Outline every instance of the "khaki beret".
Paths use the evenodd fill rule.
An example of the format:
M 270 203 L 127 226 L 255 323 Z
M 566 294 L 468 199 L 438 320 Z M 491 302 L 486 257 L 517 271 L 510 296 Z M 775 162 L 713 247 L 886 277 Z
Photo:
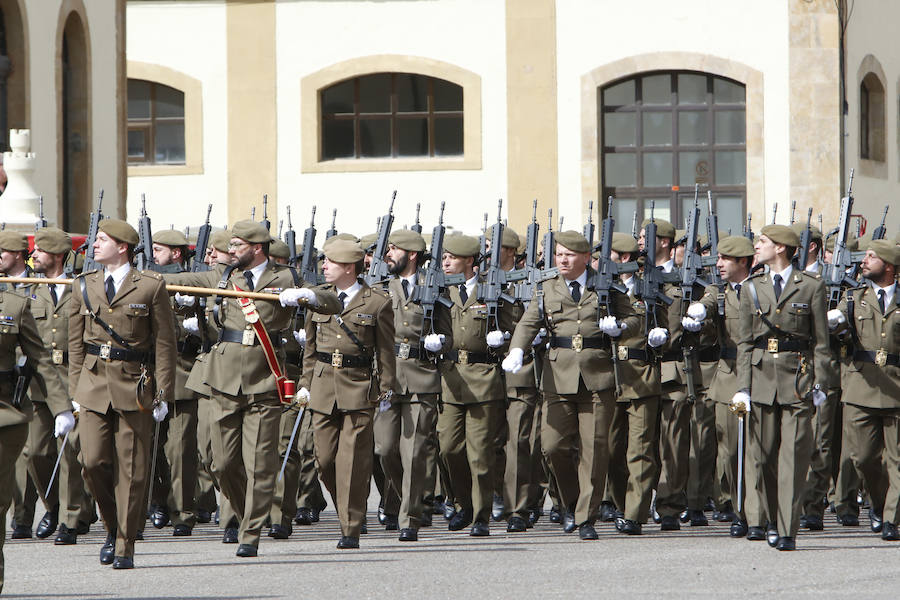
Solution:
M 359 244 L 364 251 L 368 253 L 373 251 L 378 238 L 378 233 L 372 233 L 362 236 L 359 240 Z
M 587 240 L 582 233 L 571 230 L 560 232 L 555 236 L 556 243 L 574 252 L 585 253 L 591 252 L 591 248 Z
M 348 240 L 336 240 L 325 247 L 324 251 L 326 258 L 335 263 L 349 264 L 356 263 L 363 259 L 365 255 L 363 250 L 358 243 Z
M 810 241 L 822 241 L 822 232 L 817 226 L 810 224 Z M 799 240 L 806 228 L 806 223 L 802 223 L 798 221 L 790 226 L 793 231 L 797 234 Z
M 859 245 L 859 240 L 854 236 L 850 234 L 846 242 L 846 246 L 849 251 L 854 252 L 858 251 Z M 825 249 L 830 252 L 834 251 L 835 242 L 837 237 L 836 235 L 833 235 L 825 241 Z
M 502 235 L 502 241 L 501 243 L 502 247 L 518 249 L 521 242 L 519 237 L 517 233 L 512 229 L 508 227 L 504 227 Z
M 786 246 L 795 247 L 799 246 L 799 237 L 789 226 L 776 224 L 771 224 L 763 227 L 760 232 L 761 235 L 766 235 L 769 239 L 778 244 L 782 244 Z
M 657 237 L 664 238 L 676 239 L 676 230 L 673 224 L 666 220 L 655 218 L 654 221 L 657 227 Z M 651 222 L 648 218 L 642 223 L 641 228 L 644 229 Z
M 267 243 L 273 240 L 268 230 L 260 223 L 250 220 L 243 220 L 235 223 L 231 231 L 231 237 L 240 239 L 250 243 Z
M 638 244 L 631 234 L 618 232 L 614 232 L 611 245 L 613 250 L 621 254 L 624 253 L 634 253 L 638 252 Z
M 38 230 L 34 235 L 35 247 L 41 249 L 42 251 L 54 254 L 62 254 L 72 250 L 72 241 L 70 235 L 59 229 L 54 227 L 46 227 Z
M 188 246 L 188 241 L 182 232 L 172 229 L 168 230 L 161 230 L 153 234 L 152 239 L 153 243 L 169 246 Z
M 105 219 L 100 221 L 98 229 L 119 242 L 133 245 L 137 245 L 139 241 L 139 237 L 137 232 L 131 225 L 124 221 L 116 219 Z
M 270 244 L 269 251 L 269 255 L 273 257 L 286 259 L 290 257 L 290 250 L 287 244 L 280 240 L 273 240 Z
M 0 249 L 8 251 L 28 251 L 28 239 L 26 234 L 20 232 L 10 231 L 0 231 Z
M 752 257 L 755 253 L 754 245 L 746 236 L 729 236 L 720 240 L 718 246 L 718 253 L 724 256 L 735 257 Z
M 867 249 L 872 251 L 881 259 L 886 262 L 896 266 L 900 265 L 900 247 L 898 247 L 896 243 L 886 240 L 874 240 L 869 243 Z
M 478 239 L 470 236 L 460 235 L 452 235 L 445 238 L 443 250 L 456 256 L 462 257 L 477 256 L 480 252 L 480 244 Z
M 675 245 L 680 245 L 686 243 L 686 230 L 682 229 L 676 229 L 673 240 Z M 666 237 L 659 235 L 659 228 L 657 233 L 658 237 Z
M 215 230 L 210 236 L 209 245 L 216 250 L 222 252 L 228 252 L 231 237 L 232 237 L 230 232 L 226 230 Z
M 401 229 L 391 233 L 389 237 L 389 243 L 405 251 L 420 252 L 424 252 L 426 247 L 425 241 L 422 235 L 414 231 L 407 229 Z
M 326 246 L 335 241 L 342 240 L 351 241 L 355 243 L 359 242 L 359 238 L 349 233 L 339 233 L 329 238 L 324 242 L 323 247 Z

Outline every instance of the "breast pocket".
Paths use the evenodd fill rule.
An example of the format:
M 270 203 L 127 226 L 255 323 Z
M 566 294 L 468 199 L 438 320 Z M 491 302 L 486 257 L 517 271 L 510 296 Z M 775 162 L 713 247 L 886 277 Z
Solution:
M 316 329 L 316 344 L 320 346 L 329 346 L 333 345 L 332 335 L 329 331 L 329 327 L 326 326 L 332 316 L 313 312 L 307 313 L 315 325 Z
M 125 317 L 126 329 L 132 338 L 141 340 L 150 335 L 151 331 L 150 320 L 150 310 L 146 307 L 129 307 Z
M 799 306 L 795 305 L 789 305 L 786 309 L 790 326 L 794 328 L 795 331 L 805 333 L 809 331 L 810 325 L 810 310 L 807 304 Z
M 31 310 L 33 317 L 37 320 L 46 319 L 48 314 L 46 308 L 42 306 L 32 306 Z
M 344 320 L 349 328 L 358 338 L 361 343 L 367 347 L 372 347 L 375 343 L 375 327 L 376 321 L 374 315 L 361 313 L 354 313 Z

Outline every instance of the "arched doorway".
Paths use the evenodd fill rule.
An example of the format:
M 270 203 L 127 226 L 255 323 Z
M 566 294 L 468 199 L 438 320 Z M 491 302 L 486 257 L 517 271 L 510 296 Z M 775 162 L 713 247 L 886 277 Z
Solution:
M 91 155 L 89 105 L 90 74 L 89 69 L 89 51 L 86 36 L 86 27 L 79 13 L 73 10 L 67 15 L 63 31 L 60 50 L 61 100 L 61 163 L 61 225 L 66 231 L 87 232 L 92 203 L 91 194 Z
M 26 96 L 27 66 L 25 51 L 26 43 L 26 34 L 23 24 L 22 8 L 18 0 L 0 0 L 0 152 L 8 151 L 8 129 L 28 128 Z

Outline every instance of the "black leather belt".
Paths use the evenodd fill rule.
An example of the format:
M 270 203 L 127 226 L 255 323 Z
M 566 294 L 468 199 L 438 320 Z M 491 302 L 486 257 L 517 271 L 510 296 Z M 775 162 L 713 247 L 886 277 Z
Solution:
M 661 356 L 661 361 L 663 362 L 684 361 L 684 355 L 682 350 L 671 350 L 664 352 Z
M 406 359 L 420 359 L 419 347 L 413 346 L 407 343 L 394 345 L 394 352 L 397 358 Z
M 889 365 L 896 366 L 900 366 L 900 354 L 888 353 L 882 350 L 877 351 L 857 351 L 853 353 L 853 361 L 872 363 L 881 366 Z
M 573 349 L 578 352 L 585 348 L 592 349 L 607 348 L 609 345 L 609 338 L 603 335 L 599 336 L 585 337 L 579 335 L 569 337 L 559 336 L 550 336 L 549 343 L 551 348 L 558 348 Z
M 618 352 L 617 356 L 618 360 L 639 360 L 646 363 L 650 363 L 656 361 L 652 354 L 642 349 L 633 348 L 620 345 L 618 348 Z
M 720 350 L 718 346 L 712 346 L 710 347 L 703 348 L 696 352 L 695 355 L 700 362 L 712 363 L 713 362 L 718 362 L 721 355 Z
M 372 364 L 372 359 L 364 356 L 343 354 L 337 351 L 332 353 L 316 352 L 317 361 L 329 364 L 334 367 L 343 368 L 371 368 Z
M 151 353 L 114 347 L 108 344 L 100 346 L 92 344 L 85 344 L 85 350 L 87 354 L 96 355 L 105 360 L 117 360 L 131 362 L 146 362 L 150 357 Z
M 258 338 L 253 330 L 243 330 L 221 329 L 220 328 L 217 342 L 224 342 L 237 343 L 249 346 L 254 345 L 258 345 Z M 279 335 L 270 337 L 273 347 L 278 347 L 282 346 L 282 339 Z M 244 344 L 245 331 L 249 331 L 252 336 L 253 344 Z
M 737 347 L 722 347 L 720 350 L 720 358 L 732 360 L 736 359 L 737 351 Z
M 787 340 L 771 337 L 773 338 L 760 338 L 754 343 L 754 348 L 763 349 L 771 353 L 788 352 L 801 352 L 809 350 L 809 340 Z
M 294 365 L 300 365 L 302 362 L 303 354 L 300 352 L 286 352 L 286 363 Z
M 444 354 L 442 358 L 461 364 L 472 364 L 476 363 L 485 364 L 495 364 L 499 363 L 499 357 L 488 353 L 480 352 L 472 352 L 464 350 L 453 350 Z

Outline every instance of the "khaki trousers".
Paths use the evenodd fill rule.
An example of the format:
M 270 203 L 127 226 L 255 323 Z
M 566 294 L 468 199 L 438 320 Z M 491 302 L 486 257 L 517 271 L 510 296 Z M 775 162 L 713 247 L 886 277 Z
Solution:
M 814 407 L 813 427 L 814 431 L 814 445 L 802 505 L 802 514 L 823 517 L 825 506 L 824 501 L 828 494 L 832 481 L 836 479 L 836 459 L 839 455 L 841 424 L 839 407 L 840 403 L 840 390 L 829 390 L 825 401 L 820 407 Z
M 854 465 L 862 475 L 863 481 L 868 492 L 872 510 L 877 515 L 882 515 L 885 521 L 896 525 L 900 516 L 900 420 L 900 408 L 882 409 L 862 407 L 848 403 L 844 405 L 844 417 L 849 435 L 850 453 Z
M 691 430 L 692 425 L 691 420 L 693 406 L 687 401 L 683 386 L 679 385 L 676 389 L 662 393 L 660 405 L 660 433 L 659 437 L 660 471 L 656 502 L 656 509 L 660 516 L 677 516 L 687 508 L 687 486 L 690 464 Z
M 536 466 L 540 466 L 541 460 L 535 461 L 534 450 L 534 424 L 538 406 L 539 394 L 537 390 L 532 388 L 519 388 L 520 398 L 510 398 L 506 413 L 506 429 L 508 433 L 506 441 L 503 494 L 506 518 L 515 515 L 527 520 L 529 510 L 535 507 L 534 500 L 538 483 Z
M 730 410 L 730 404 L 717 402 L 715 407 L 716 427 L 716 432 L 718 444 L 717 457 L 717 479 L 721 488 L 723 503 L 731 500 L 734 513 L 741 519 L 746 520 L 743 502 L 741 503 L 742 511 L 738 511 L 737 485 L 738 463 L 739 456 L 738 447 L 739 418 Z M 757 477 L 753 475 L 746 477 L 749 465 L 746 459 L 744 465 L 745 481 L 756 481 Z M 744 439 L 745 457 L 748 438 L 747 433 L 747 417 L 744 421 Z M 743 495 L 746 499 L 747 491 L 746 484 L 743 488 Z
M 0 428 L 0 593 L 2 593 L 4 581 L 4 568 L 3 547 L 6 535 L 6 516 L 10 506 L 15 486 L 15 465 L 25 445 L 28 435 L 28 427 L 27 423 L 23 423 Z
M 198 485 L 198 399 L 185 399 L 170 403 L 170 412 L 166 419 L 160 423 L 159 447 L 156 452 L 157 461 L 156 480 L 153 484 L 153 503 L 168 508 L 172 525 L 186 525 L 192 528 L 196 523 L 195 493 Z

